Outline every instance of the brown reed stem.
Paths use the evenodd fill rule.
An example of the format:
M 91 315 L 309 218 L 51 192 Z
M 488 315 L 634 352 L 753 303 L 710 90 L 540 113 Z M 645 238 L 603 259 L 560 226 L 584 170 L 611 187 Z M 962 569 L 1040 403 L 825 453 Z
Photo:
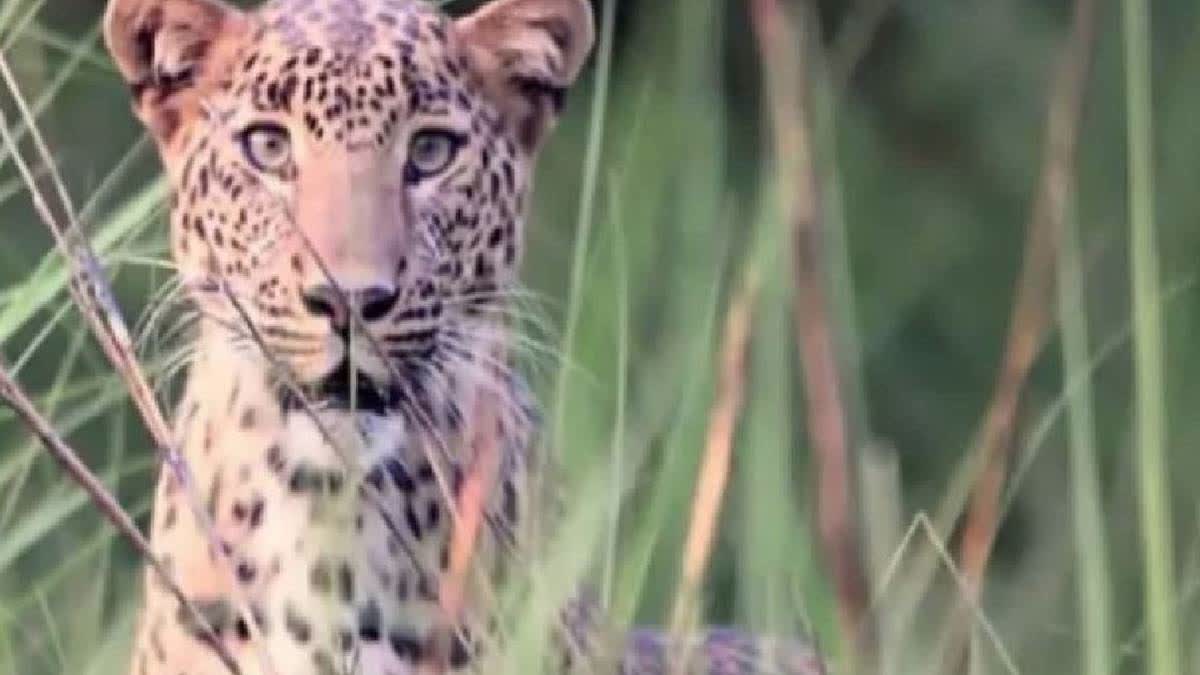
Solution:
M 751 269 L 731 303 L 725 320 L 715 397 L 708 419 L 705 451 L 692 504 L 690 524 L 684 551 L 682 573 L 673 614 L 672 627 L 677 630 L 682 629 L 691 616 L 695 595 L 701 585 L 710 554 L 725 490 L 728 482 L 734 438 L 739 417 L 743 407 L 746 376 L 746 361 L 752 327 L 753 309 L 758 297 L 759 283 L 756 275 Z
M 785 196 L 784 213 L 793 231 L 794 313 L 806 395 L 808 428 L 817 468 L 817 516 L 821 546 L 834 580 L 840 625 L 846 643 L 849 668 L 873 662 L 874 632 L 869 624 L 869 590 L 858 547 L 846 414 L 831 325 L 824 241 L 826 235 L 820 207 L 818 181 L 809 140 L 808 95 L 809 82 L 803 57 L 805 46 L 804 30 L 796 28 L 779 0 L 750 0 L 751 18 L 763 65 L 772 120 L 775 155 Z
M 51 455 L 86 493 L 97 508 L 132 545 L 148 563 L 164 585 L 191 616 L 213 646 L 219 659 L 231 673 L 237 674 L 241 672 L 229 651 L 207 620 L 188 599 L 163 565 L 153 553 L 150 545 L 133 520 L 71 447 L 57 434 L 52 424 L 39 413 L 37 408 L 10 374 L 6 366 L 0 363 L 0 397 L 26 425 Z
M 499 427 L 506 422 L 501 417 L 503 403 L 497 400 L 495 392 L 483 391 L 476 402 L 474 414 L 466 436 L 470 451 L 467 467 L 457 494 L 450 492 L 448 498 L 454 505 L 453 510 L 456 515 L 450 537 L 450 561 L 442 577 L 439 598 L 443 623 L 434 635 L 434 646 L 429 662 L 421 666 L 421 673 L 445 673 L 449 666 L 451 642 L 462 615 L 471 568 L 479 541 L 479 534 L 487 515 L 488 501 L 499 476 L 502 435 Z M 503 348 L 497 348 L 492 355 L 501 364 L 507 357 Z
M 1005 351 L 993 395 L 986 412 L 976 450 L 980 469 L 971 498 L 959 547 L 960 563 L 966 583 L 966 604 L 979 605 L 986 572 L 1000 520 L 1000 499 L 1014 449 L 1012 439 L 1022 388 L 1046 339 L 1052 316 L 1058 254 L 1069 197 L 1074 190 L 1077 147 L 1087 81 L 1091 68 L 1096 29 L 1094 0 L 1075 0 L 1071 30 L 1062 50 L 1050 92 L 1044 134 L 1043 159 L 1038 191 L 1027 226 L 1026 242 Z M 960 648 L 950 653 L 951 662 L 959 662 Z M 951 631 L 966 624 L 960 621 L 951 621 Z

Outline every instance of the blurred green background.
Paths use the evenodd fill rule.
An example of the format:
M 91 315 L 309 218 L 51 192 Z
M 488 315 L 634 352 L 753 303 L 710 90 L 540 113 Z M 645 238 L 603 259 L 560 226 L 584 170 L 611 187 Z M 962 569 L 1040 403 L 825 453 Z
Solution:
M 765 283 L 755 309 L 745 405 L 717 545 L 702 598 L 709 620 L 779 633 L 812 632 L 834 657 L 838 652 L 833 598 L 812 525 L 814 491 L 791 309 L 790 238 L 780 214 L 758 54 L 744 0 L 620 0 L 612 19 L 611 78 L 603 91 L 593 66 L 573 94 L 566 118 L 542 157 L 525 262 L 529 340 L 522 359 L 556 427 L 546 434 L 563 466 L 567 510 L 590 524 L 578 538 L 585 570 L 621 621 L 665 623 L 675 599 L 682 544 L 704 440 L 724 312 L 743 269 L 755 268 Z M 922 530 L 902 548 L 899 537 L 917 517 L 953 499 L 954 475 L 971 449 L 997 375 L 1038 176 L 1053 65 L 1067 33 L 1071 5 L 1061 0 L 845 0 L 810 4 L 813 139 L 824 184 L 825 221 L 844 238 L 848 273 L 838 308 L 855 323 L 841 350 L 856 361 L 853 437 L 863 492 L 883 506 L 866 517 L 863 540 L 899 564 L 874 570 L 880 612 L 898 653 L 894 672 L 924 672 L 945 625 L 954 579 L 940 567 L 928 589 L 917 581 L 915 561 L 937 547 Z M 1022 397 L 1015 435 L 1015 470 L 1006 486 L 1004 518 L 983 598 L 978 672 L 1081 673 L 1077 574 L 1083 557 L 1107 562 L 1114 672 L 1146 673 L 1141 542 L 1135 463 L 1125 96 L 1119 4 L 1101 1 L 1095 57 L 1081 133 L 1076 210 L 1083 269 L 1083 301 L 1062 309 L 1085 322 L 1091 345 L 1084 370 L 1064 368 L 1058 332 L 1050 334 Z M 163 189 L 154 152 L 129 113 L 125 92 L 98 39 L 102 0 L 2 0 L 0 41 L 133 322 L 137 317 L 146 362 L 167 390 L 180 335 L 157 297 L 171 279 L 164 251 Z M 139 579 L 135 556 L 5 409 L 0 414 L 0 673 L 122 673 Z M 1200 587 L 1198 362 L 1197 207 L 1200 203 L 1200 5 L 1182 0 L 1158 0 L 1151 16 L 1154 140 L 1164 336 L 1170 486 L 1183 672 L 1200 672 L 1196 592 Z M 0 337 L 5 357 L 57 426 L 144 524 L 155 461 L 110 367 L 89 338 L 65 291 L 63 267 L 4 148 L 0 156 Z M 1077 553 L 1066 410 L 1070 402 L 1092 404 L 1105 542 Z M 7 91 L 0 99 L 9 130 L 27 138 Z M 952 517 L 936 534 L 953 551 Z M 915 589 L 921 600 L 904 615 L 904 590 Z M 1067 387 L 1080 371 L 1092 375 L 1089 387 Z

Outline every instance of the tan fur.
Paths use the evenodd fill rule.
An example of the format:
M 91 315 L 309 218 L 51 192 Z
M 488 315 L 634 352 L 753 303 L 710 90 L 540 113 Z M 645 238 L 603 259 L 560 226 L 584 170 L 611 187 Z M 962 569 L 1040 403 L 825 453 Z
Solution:
M 584 0 L 499 0 L 472 18 L 453 20 L 426 5 L 400 0 L 274 0 L 244 13 L 213 0 L 111 0 L 105 22 L 105 39 L 134 95 L 134 110 L 156 139 L 172 185 L 171 249 L 191 305 L 202 314 L 184 399 L 179 406 L 176 433 L 250 613 L 238 612 L 219 551 L 211 550 L 179 487 L 164 473 L 155 497 L 151 542 L 191 601 L 206 615 L 243 673 L 405 675 L 430 654 L 450 519 L 447 489 L 456 490 L 466 460 L 474 402 L 485 394 L 504 403 L 497 424 L 502 460 L 480 545 L 483 570 L 498 573 L 501 550 L 514 545 L 524 511 L 533 419 L 518 378 L 490 355 L 506 351 L 505 307 L 523 245 L 524 210 L 537 147 L 552 124 L 564 89 L 576 75 L 593 37 Z M 133 675 L 215 675 L 224 671 L 212 647 L 149 576 L 132 665 Z M 453 667 L 468 667 L 488 622 L 470 593 L 461 636 L 451 650 Z
M 456 30 L 463 38 L 479 71 L 485 74 L 486 86 L 507 106 L 511 115 L 526 125 L 527 142 L 534 144 L 542 139 L 558 111 L 545 109 L 545 101 L 534 103 L 517 91 L 516 86 L 524 80 L 564 89 L 574 82 L 591 50 L 594 39 L 594 22 L 589 6 L 575 0 L 502 0 L 485 6 L 474 14 L 457 22 Z
M 217 82 L 239 40 L 244 38 L 249 22 L 243 13 L 214 0 L 121 0 L 109 3 L 104 20 L 105 40 L 120 72 L 133 89 L 135 110 L 167 155 L 173 151 L 170 146 L 179 130 L 186 127 L 198 113 L 203 97 Z M 185 87 L 172 87 L 172 80 L 181 77 L 190 80 Z

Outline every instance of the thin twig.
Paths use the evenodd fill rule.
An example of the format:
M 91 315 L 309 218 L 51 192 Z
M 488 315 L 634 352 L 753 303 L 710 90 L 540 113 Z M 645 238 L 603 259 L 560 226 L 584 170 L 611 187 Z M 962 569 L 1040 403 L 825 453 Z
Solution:
M 746 376 L 746 361 L 753 320 L 753 309 L 758 297 L 759 283 L 756 275 L 751 269 L 738 293 L 732 301 L 725 321 L 723 341 L 720 353 L 717 389 L 708 420 L 705 451 L 692 504 L 691 520 L 684 551 L 682 574 L 677 594 L 672 627 L 677 632 L 686 627 L 692 615 L 693 601 L 701 584 L 710 555 L 724 493 L 728 481 L 736 426 L 743 407 Z
M 779 0 L 750 0 L 751 16 L 762 59 L 773 122 L 776 158 L 787 201 L 784 209 L 794 235 L 795 319 L 806 394 L 809 432 L 818 470 L 817 513 L 821 543 L 836 586 L 839 620 L 853 660 L 868 665 L 872 660 L 874 632 L 868 623 L 869 591 L 858 548 L 845 412 L 830 321 L 823 242 L 825 234 L 818 200 L 819 190 L 810 147 L 806 98 L 808 79 L 802 56 L 805 40 L 804 30 L 796 30 Z
M 1028 375 L 1044 343 L 1053 315 L 1056 267 L 1069 197 L 1074 188 L 1077 145 L 1087 79 L 1090 72 L 1096 28 L 1094 0 L 1075 0 L 1072 27 L 1061 55 L 1048 103 L 1040 186 L 1027 227 L 1024 260 L 1012 313 L 1004 358 L 978 440 L 977 452 L 980 470 L 968 509 L 959 552 L 970 605 L 979 605 L 986 571 L 1000 520 L 1000 499 L 1014 448 L 1012 440 L 1021 392 Z M 961 650 L 950 652 L 951 663 L 957 663 Z M 951 621 L 951 631 L 963 627 L 960 621 Z
M 1043 163 L 1039 190 L 1028 225 L 1023 266 L 1012 313 L 1006 349 L 996 387 L 986 415 L 977 450 L 984 465 L 973 494 L 960 547 L 963 573 L 974 603 L 978 601 L 998 522 L 998 504 L 1013 446 L 1011 440 L 1021 389 L 1046 337 L 1052 316 L 1057 259 L 1068 197 L 1074 186 L 1076 149 L 1086 81 L 1090 68 L 1095 31 L 1094 0 L 1076 0 L 1072 30 L 1058 66 L 1047 114 Z
M 447 669 L 453 632 L 457 629 L 463 610 L 467 583 L 491 491 L 496 482 L 500 466 L 501 444 L 497 428 L 499 420 L 493 395 L 485 394 L 477 404 L 477 411 L 469 434 L 472 456 L 457 498 L 457 511 L 460 517 L 453 525 L 450 543 L 449 564 L 440 587 L 440 602 L 444 624 L 435 636 L 436 643 L 431 664 L 426 665 L 422 671 L 440 673 Z
M 133 520 L 70 446 L 59 436 L 50 422 L 42 416 L 20 386 L 11 376 L 6 366 L 0 363 L 0 397 L 26 425 L 77 484 L 82 487 L 97 508 L 134 547 L 148 563 L 164 585 L 191 616 L 214 648 L 225 667 L 235 674 L 240 672 L 232 656 L 209 622 L 189 600 L 175 582 L 169 571 L 153 553 L 150 545 Z

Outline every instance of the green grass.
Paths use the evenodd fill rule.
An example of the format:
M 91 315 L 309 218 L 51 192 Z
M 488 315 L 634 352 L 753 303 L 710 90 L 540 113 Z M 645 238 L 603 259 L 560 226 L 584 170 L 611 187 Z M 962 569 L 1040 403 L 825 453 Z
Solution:
M 748 386 L 720 528 L 700 604 L 706 619 L 785 635 L 810 630 L 824 647 L 838 644 L 833 592 L 817 543 L 813 484 L 791 309 L 791 244 L 781 217 L 754 47 L 741 0 L 622 0 L 598 15 L 606 40 L 541 162 L 525 260 L 527 343 L 520 351 L 547 413 L 552 451 L 561 465 L 561 515 L 544 525 L 555 537 L 499 599 L 511 618 L 505 672 L 526 673 L 544 654 L 543 632 L 565 594 L 580 578 L 593 582 L 618 625 L 669 622 L 712 393 L 720 330 L 731 293 L 749 268 L 762 280 L 747 368 Z M 1131 0 L 1103 17 L 1082 135 L 1072 228 L 1059 260 L 1058 324 L 1027 385 L 1015 440 L 1019 450 L 1004 496 L 1004 517 L 981 608 L 971 616 L 980 637 L 974 673 L 1173 673 L 1197 671 L 1200 581 L 1198 367 L 1198 197 L 1200 89 L 1191 81 L 1200 63 L 1200 7 L 1183 0 L 1156 1 L 1152 17 Z M 968 483 L 966 454 L 995 379 L 1039 165 L 1046 89 L 1068 17 L 1044 2 L 956 3 L 896 2 L 844 90 L 814 62 L 814 140 L 832 238 L 827 244 L 860 480 L 860 509 L 888 674 L 931 672 L 958 583 L 949 561 Z M 0 38 L 131 321 L 138 317 L 144 362 L 164 381 L 179 345 L 168 333 L 175 314 L 154 299 L 166 286 L 163 181 L 97 39 L 99 3 L 0 1 Z M 5 409 L 0 409 L 0 674 L 123 673 L 140 575 L 138 561 Z M 143 524 L 154 471 L 150 444 L 118 381 L 68 302 L 65 267 L 32 211 L 6 149 L 0 152 L 0 343 L 39 405 Z M 839 33 L 875 4 L 821 3 L 824 46 Z M 15 137 L 27 134 L 6 95 L 0 102 Z
M 1148 672 L 1158 675 L 1173 675 L 1180 672 L 1179 631 L 1175 602 L 1174 553 L 1166 453 L 1168 433 L 1164 384 L 1164 362 L 1160 292 L 1160 265 L 1158 253 L 1153 156 L 1149 11 L 1145 1 L 1124 0 L 1122 13 L 1126 60 L 1128 122 L 1130 215 L 1133 288 L 1139 498 L 1141 509 L 1141 538 L 1145 562 L 1145 602 L 1148 619 Z

